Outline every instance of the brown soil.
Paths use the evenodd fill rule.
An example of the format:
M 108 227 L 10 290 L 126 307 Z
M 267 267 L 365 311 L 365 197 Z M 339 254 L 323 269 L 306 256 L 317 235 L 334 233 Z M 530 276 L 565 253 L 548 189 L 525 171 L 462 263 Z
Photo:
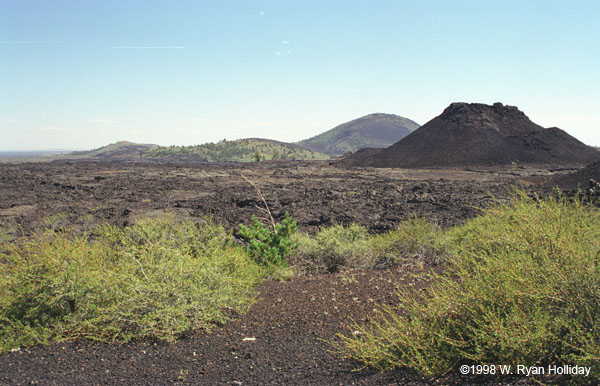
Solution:
M 598 159 L 598 151 L 584 144 L 560 129 L 554 127 L 545 129 L 529 120 L 525 114 L 513 106 L 507 106 L 497 103 L 491 106 L 482 104 L 453 103 L 441 114 L 390 147 L 379 151 L 368 151 L 358 152 L 342 160 L 341 164 L 382 167 L 418 167 L 481 166 L 508 165 L 512 163 L 534 165 L 585 165 Z
M 11 233 L 30 233 L 47 216 L 65 213 L 64 224 L 74 223 L 84 228 L 100 221 L 128 224 L 138 217 L 168 209 L 200 221 L 201 216 L 211 214 L 233 227 L 255 214 L 256 193 L 238 174 L 242 173 L 261 187 L 278 218 L 287 210 L 299 221 L 300 227 L 309 230 L 336 222 L 356 221 L 376 230 L 387 229 L 416 212 L 447 226 L 463 222 L 492 200 L 492 194 L 502 199 L 507 197 L 507 188 L 527 177 L 548 175 L 548 170 L 518 169 L 469 171 L 447 170 L 359 169 L 349 170 L 333 168 L 326 163 L 293 162 L 252 165 L 167 165 L 82 162 L 42 164 L 0 165 L 0 222 L 3 229 L 15 228 Z M 362 323 L 372 316 L 378 304 L 396 304 L 394 288 L 409 286 L 419 291 L 430 284 L 426 277 L 410 275 L 416 268 L 397 267 L 389 271 L 371 270 L 300 276 L 286 282 L 269 281 L 262 285 L 258 301 L 243 315 L 209 332 L 199 331 L 173 344 L 140 342 L 124 345 L 110 345 L 86 341 L 65 342 L 27 348 L 0 355 L 0 384 L 268 384 L 362 385 L 429 384 L 535 384 L 529 379 L 508 377 L 492 379 L 463 377 L 453 368 L 444 378 L 426 379 L 404 369 L 382 374 L 369 369 L 354 371 L 361 365 L 332 353 L 328 341 L 335 340 L 337 332 L 348 332 L 350 318 Z

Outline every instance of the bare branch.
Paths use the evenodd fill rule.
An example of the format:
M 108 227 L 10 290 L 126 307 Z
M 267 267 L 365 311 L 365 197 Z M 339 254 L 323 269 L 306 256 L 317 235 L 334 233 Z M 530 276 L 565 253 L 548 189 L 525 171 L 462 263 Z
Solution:
M 272 229 L 273 227 L 273 232 L 277 232 L 276 228 L 276 224 L 272 216 L 272 214 L 266 201 L 262 193 L 256 184 L 251 181 L 247 177 L 240 173 L 240 176 L 254 188 L 257 194 L 264 204 L 264 208 L 262 208 L 257 205 L 254 206 L 261 211 L 264 215 L 267 221 L 270 222 Z

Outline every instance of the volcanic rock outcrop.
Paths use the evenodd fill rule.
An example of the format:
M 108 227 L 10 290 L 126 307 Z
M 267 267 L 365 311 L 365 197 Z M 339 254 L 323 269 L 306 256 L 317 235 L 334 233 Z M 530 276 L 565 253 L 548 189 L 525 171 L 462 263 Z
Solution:
M 594 196 L 600 197 L 600 153 L 598 153 L 598 161 L 588 165 L 585 167 L 573 173 L 557 176 L 550 181 L 547 185 L 554 186 L 558 185 L 562 190 L 573 190 L 580 189 L 584 191 L 588 189 L 590 194 Z
M 365 150 L 352 154 L 340 162 L 346 165 L 385 167 L 412 167 L 491 166 L 511 164 L 559 165 L 588 164 L 598 159 L 598 151 L 582 143 L 559 128 L 544 128 L 534 123 L 518 108 L 497 103 L 490 105 L 474 103 L 453 103 L 441 114 L 390 147 L 379 151 Z

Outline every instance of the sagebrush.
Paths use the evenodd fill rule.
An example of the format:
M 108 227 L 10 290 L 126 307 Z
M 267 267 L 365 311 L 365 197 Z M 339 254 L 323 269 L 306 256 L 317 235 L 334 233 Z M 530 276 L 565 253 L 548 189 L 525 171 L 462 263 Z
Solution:
M 314 235 L 299 233 L 293 237 L 298 244 L 298 248 L 292 256 L 293 263 L 306 269 L 312 270 L 325 269 L 329 271 L 335 271 L 345 268 L 381 268 L 402 264 L 426 266 L 443 262 L 448 254 L 449 247 L 444 232 L 436 225 L 422 218 L 412 218 L 402 222 L 394 229 L 382 234 L 370 234 L 366 227 L 357 224 L 337 225 L 322 228 Z
M 461 364 L 519 364 L 529 366 L 545 364 L 574 364 L 594 367 L 592 383 L 599 380 L 600 348 L 600 214 L 597 208 L 564 198 L 542 200 L 521 194 L 510 204 L 498 204 L 485 211 L 484 215 L 448 232 L 453 252 L 448 271 L 441 275 L 433 275 L 435 285 L 424 293 L 418 294 L 408 289 L 399 291 L 400 307 L 384 307 L 375 320 L 365 325 L 353 324 L 351 335 L 340 335 L 341 341 L 334 345 L 344 354 L 380 369 L 407 367 L 427 375 L 443 374 Z
M 212 223 L 197 225 L 188 221 L 178 221 L 172 216 L 143 219 L 131 227 L 101 226 L 94 231 L 94 236 L 67 231 L 42 233 L 30 239 L 6 244 L 0 256 L 0 273 L 4 279 L 0 283 L 0 351 L 24 345 L 78 337 L 107 341 L 123 342 L 140 338 L 173 340 L 196 329 L 210 328 L 212 324 L 225 321 L 234 313 L 243 313 L 255 297 L 254 287 L 264 278 L 264 269 L 253 261 L 243 249 L 233 244 L 231 236 L 223 227 Z

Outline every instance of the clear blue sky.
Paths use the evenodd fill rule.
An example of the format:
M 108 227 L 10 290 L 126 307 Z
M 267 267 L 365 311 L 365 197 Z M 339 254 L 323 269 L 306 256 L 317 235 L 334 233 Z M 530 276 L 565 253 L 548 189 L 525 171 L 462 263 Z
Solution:
M 399 114 L 423 124 L 454 101 L 515 104 L 539 125 L 561 127 L 587 144 L 600 145 L 600 1 L 528 1 L 524 0 L 302 1 L 52 0 L 0 0 L 0 149 L 89 149 L 120 140 L 167 145 L 195 144 L 227 138 L 264 137 L 286 141 L 301 140 L 368 113 L 381 112 Z

